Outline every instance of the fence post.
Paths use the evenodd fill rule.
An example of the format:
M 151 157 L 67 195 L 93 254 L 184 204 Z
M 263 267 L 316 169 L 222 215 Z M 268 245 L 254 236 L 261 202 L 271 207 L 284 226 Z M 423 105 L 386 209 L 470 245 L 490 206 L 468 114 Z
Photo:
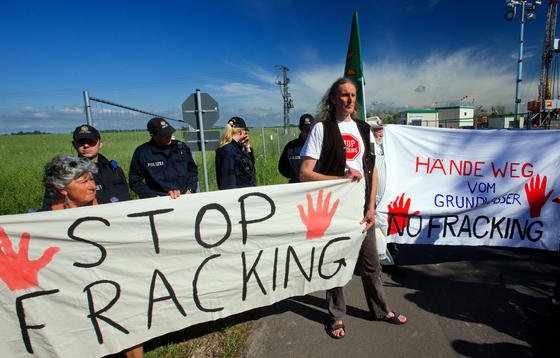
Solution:
M 86 120 L 88 125 L 93 126 L 93 121 L 91 111 L 91 107 L 89 99 L 89 95 L 87 90 L 85 90 L 83 91 L 84 103 L 84 107 L 86 116 Z
M 205 191 L 209 193 L 208 174 L 206 159 L 206 155 L 203 120 L 202 116 L 203 112 L 201 100 L 201 96 L 200 89 L 196 89 L 195 106 L 196 116 L 197 118 L 198 128 L 200 136 L 199 135 L 201 145 L 202 157 L 203 169 L 205 185 Z
M 277 149 L 277 153 L 280 154 L 280 139 L 279 130 L 280 129 L 276 128 L 276 139 Z
M 263 148 L 263 153 L 265 157 L 267 153 L 266 150 L 266 144 L 264 131 L 264 127 L 261 127 L 261 136 Z

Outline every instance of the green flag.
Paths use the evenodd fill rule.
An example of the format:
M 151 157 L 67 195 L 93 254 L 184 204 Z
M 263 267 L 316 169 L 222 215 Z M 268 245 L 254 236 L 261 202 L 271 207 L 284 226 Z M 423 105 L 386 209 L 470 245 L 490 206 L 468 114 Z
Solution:
M 345 68 L 344 73 L 344 77 L 351 79 L 355 83 L 357 91 L 357 103 L 359 103 L 361 110 L 361 119 L 365 121 L 365 115 L 366 111 L 365 104 L 365 97 L 364 93 L 365 79 L 363 75 L 363 69 L 361 53 L 360 37 L 359 33 L 358 14 L 355 10 L 353 17 L 350 37 Z

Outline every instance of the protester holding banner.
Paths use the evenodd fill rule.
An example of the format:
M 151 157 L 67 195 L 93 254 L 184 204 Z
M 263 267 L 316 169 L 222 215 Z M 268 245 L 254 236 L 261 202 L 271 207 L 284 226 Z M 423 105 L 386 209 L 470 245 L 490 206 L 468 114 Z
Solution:
M 198 169 L 191 152 L 186 144 L 171 137 L 175 130 L 164 118 L 154 117 L 146 124 L 152 140 L 139 146 L 134 152 L 130 166 L 129 177 L 130 187 L 141 198 L 147 198 L 167 195 L 174 199 L 183 194 L 188 194 L 196 192 L 198 180 Z
M 341 78 L 334 82 L 327 93 L 322 97 L 320 114 L 318 116 L 319 121 L 313 128 L 301 152 L 303 159 L 300 175 L 301 181 L 313 181 L 346 178 L 354 180 L 366 179 L 366 188 L 364 209 L 365 215 L 360 224 L 365 223 L 366 236 L 361 246 L 359 258 L 363 286 L 366 299 L 372 319 L 384 321 L 395 324 L 403 324 L 407 321 L 406 317 L 390 310 L 387 304 L 381 278 L 381 269 L 373 230 L 375 219 L 375 197 L 377 189 L 377 172 L 374 165 L 374 159 L 370 152 L 371 130 L 367 123 L 359 120 L 359 109 L 356 103 L 356 85 L 348 78 Z M 343 338 L 346 334 L 343 319 L 346 313 L 346 305 L 343 286 L 327 290 L 326 296 L 330 318 L 329 333 L 333 338 Z M 319 171 L 313 170 L 319 162 Z
M 373 135 L 374 143 L 374 148 L 376 168 L 378 173 L 378 186 L 376 196 L 376 205 L 378 204 L 383 194 L 385 187 L 386 183 L 385 172 L 385 163 L 383 143 L 384 130 L 383 129 L 383 121 L 378 117 L 372 124 L 370 124 Z
M 302 160 L 300 154 L 302 148 L 314 122 L 314 118 L 311 114 L 305 113 L 300 117 L 299 124 L 300 135 L 295 139 L 287 143 L 283 150 L 278 163 L 278 170 L 283 176 L 290 179 L 289 182 L 292 183 L 299 182 L 299 174 Z
M 92 176 L 97 173 L 97 168 L 91 161 L 83 157 L 65 155 L 67 156 L 55 156 L 45 167 L 43 180 L 46 192 L 53 196 L 58 196 L 61 201 L 51 206 L 51 210 L 59 210 L 93 205 L 97 205 L 96 194 L 96 184 Z M 126 358 L 138 358 L 143 356 L 143 346 L 139 345 L 124 351 Z
M 108 159 L 99 153 L 103 145 L 99 131 L 92 126 L 84 124 L 75 128 L 73 135 L 73 139 L 72 144 L 76 150 L 79 156 L 90 160 L 96 166 L 97 170 L 94 174 L 94 178 L 96 186 L 96 199 L 99 204 L 130 200 L 129 190 L 124 171 L 118 165 L 116 161 Z M 50 196 L 46 191 L 45 193 L 42 206 L 42 210 L 49 210 L 52 205 L 58 203 L 60 197 L 56 196 Z
M 248 133 L 249 131 L 243 118 L 239 117 L 232 117 L 227 122 L 224 133 L 216 150 L 215 162 L 218 187 L 220 190 L 245 187 L 256 186 L 256 181 L 255 160 L 253 151 L 251 147 Z
M 96 197 L 96 184 L 92 176 L 97 173 L 97 168 L 92 162 L 85 158 L 76 156 L 67 155 L 65 156 L 55 156 L 45 167 L 43 181 L 46 192 L 50 197 L 58 197 L 57 203 L 51 205 L 50 210 L 57 210 L 98 204 Z
M 376 196 L 376 208 L 380 201 L 385 190 L 387 176 L 386 171 L 385 152 L 383 144 L 384 131 L 382 119 L 378 118 L 373 122 L 369 122 L 373 133 L 374 141 L 374 145 L 375 161 L 378 174 L 378 186 Z M 396 242 L 386 243 L 386 239 L 387 225 L 386 221 L 382 220 L 376 219 L 376 234 L 378 245 L 378 250 L 383 264 L 396 264 L 398 250 Z M 383 235 L 383 240 L 382 241 L 378 235 Z M 381 241 L 385 244 L 379 247 Z

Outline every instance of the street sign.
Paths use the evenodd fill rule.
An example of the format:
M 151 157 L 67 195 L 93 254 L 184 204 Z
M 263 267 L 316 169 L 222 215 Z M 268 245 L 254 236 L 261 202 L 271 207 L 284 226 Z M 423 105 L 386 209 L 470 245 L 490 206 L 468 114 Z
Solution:
M 200 98 L 202 110 L 203 128 L 211 128 L 215 122 L 219 119 L 219 114 L 218 103 L 208 93 L 200 93 Z M 182 106 L 183 120 L 193 128 L 200 129 L 197 116 L 196 99 L 196 93 L 192 93 L 183 103 Z
M 202 147 L 200 137 L 200 132 L 185 132 L 185 142 L 192 152 L 198 151 L 202 151 Z M 204 142 L 206 150 L 212 150 L 216 149 L 220 141 L 220 135 L 219 131 L 204 131 Z
M 206 140 L 205 137 L 206 132 L 203 128 L 210 128 L 216 122 L 219 117 L 218 104 L 213 98 L 206 93 L 201 93 L 199 89 L 196 89 L 196 92 L 190 96 L 183 102 L 182 107 L 184 121 L 198 130 L 195 134 L 196 138 L 189 143 L 187 138 L 187 145 L 191 148 L 200 148 L 202 156 L 203 171 L 205 183 L 206 192 L 209 192 L 208 177 L 208 172 L 206 162 L 206 143 L 213 145 L 213 148 L 218 145 L 214 139 L 212 142 Z M 215 135 L 209 132 L 208 133 L 213 139 Z

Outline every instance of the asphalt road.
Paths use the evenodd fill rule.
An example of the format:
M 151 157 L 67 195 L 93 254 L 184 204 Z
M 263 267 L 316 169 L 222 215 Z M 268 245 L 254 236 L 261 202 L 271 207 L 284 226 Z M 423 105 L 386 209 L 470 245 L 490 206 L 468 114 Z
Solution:
M 359 276 L 355 276 L 346 287 L 348 310 L 346 321 L 347 336 L 337 341 L 327 335 L 323 325 L 328 321 L 323 291 L 289 299 L 259 310 L 259 318 L 244 353 L 244 357 L 323 357 L 560 357 L 555 340 L 560 338 L 560 309 L 553 306 L 550 301 L 556 275 L 560 274 L 560 261 L 557 254 L 543 251 L 511 248 L 467 247 L 416 245 L 400 245 L 400 266 L 394 268 L 384 267 L 383 279 L 390 309 L 406 314 L 409 323 L 401 326 L 367 320 L 368 313 Z

